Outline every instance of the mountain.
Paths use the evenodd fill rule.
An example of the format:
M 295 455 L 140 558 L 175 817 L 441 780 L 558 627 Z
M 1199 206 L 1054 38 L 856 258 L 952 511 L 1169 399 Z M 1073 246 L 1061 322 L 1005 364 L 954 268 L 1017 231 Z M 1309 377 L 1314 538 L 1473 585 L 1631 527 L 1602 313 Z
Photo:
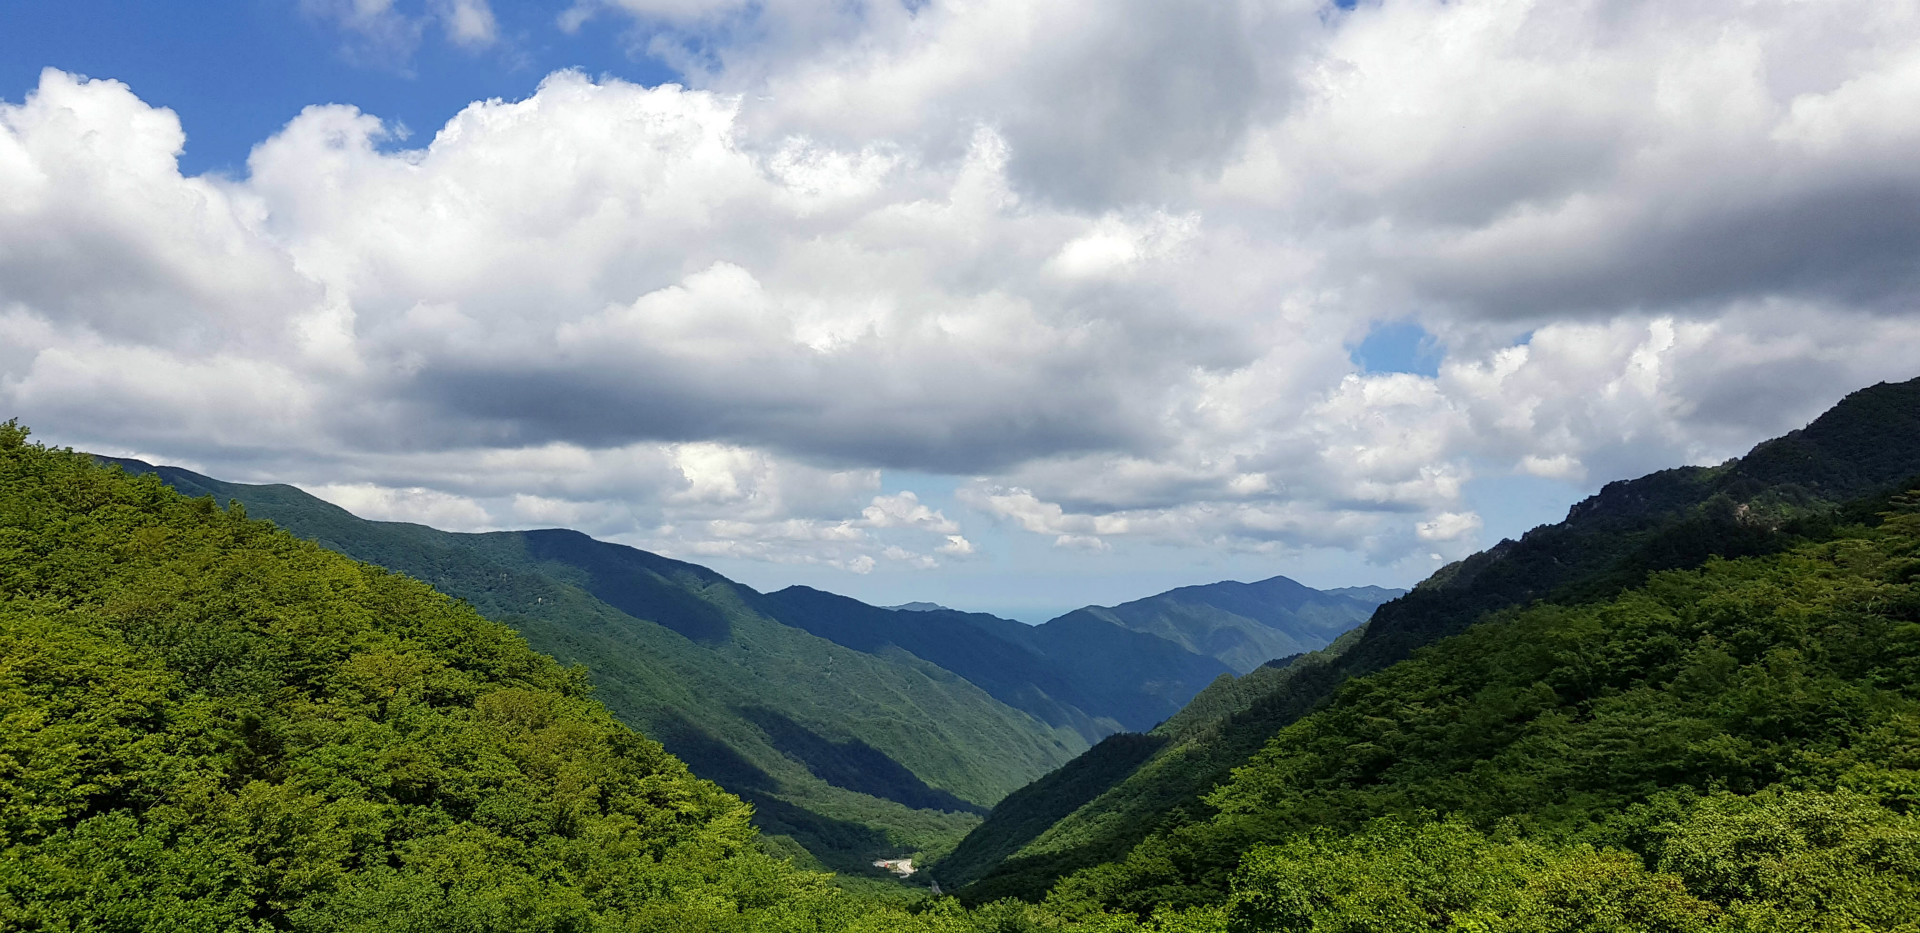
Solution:
M 1121 858 L 1172 811 L 1187 806 L 1259 750 L 1273 733 L 1284 725 L 1290 708 L 1264 703 L 1298 677 L 1319 672 L 1360 636 L 1362 630 L 1351 630 L 1326 650 L 1277 660 L 1239 677 L 1221 674 L 1180 711 L 1147 733 L 1123 733 L 1111 736 L 1056 771 L 1004 798 L 957 847 L 930 867 L 935 876 L 950 886 L 965 886 L 962 896 L 974 904 L 1004 897 L 1039 898 L 1059 878 L 1080 869 Z
M 517 630 L 537 650 L 589 670 L 597 697 L 625 723 L 655 739 L 695 771 L 753 804 L 756 822 L 782 851 L 846 872 L 868 874 L 877 855 L 901 855 L 950 847 L 999 797 L 1065 761 L 1088 744 L 1076 729 L 1039 722 L 936 663 L 899 651 L 872 653 L 849 649 L 780 621 L 769 598 L 703 567 L 562 530 L 457 535 L 414 524 L 367 521 L 289 486 L 231 484 L 179 469 L 103 458 L 131 473 L 151 473 L 184 494 L 242 503 L 249 513 L 337 552 L 423 580 Z
M 812 588 L 795 586 L 766 595 L 763 605 L 770 616 L 851 649 L 878 654 L 902 651 L 939 665 L 971 681 L 1001 701 L 1054 726 L 1073 729 L 1090 743 L 1119 730 L 1147 728 L 1174 712 L 1197 691 L 1227 669 L 1217 660 L 1186 651 L 1178 644 L 1101 620 L 1064 618 L 1037 627 L 991 615 L 942 609 L 922 610 L 885 609 Z
M 963 893 L 974 901 L 1004 895 L 1037 896 L 1068 873 L 1121 857 L 1148 836 L 1155 826 L 1208 810 L 1203 798 L 1279 731 L 1322 704 L 1349 680 L 1384 670 L 1424 646 L 1460 633 L 1493 612 L 1542 600 L 1566 605 L 1603 600 L 1639 586 L 1653 573 L 1697 567 L 1714 558 L 1756 557 L 1776 553 L 1827 532 L 1842 504 L 1897 488 L 1920 474 L 1920 380 L 1873 386 L 1850 395 L 1805 428 L 1756 446 L 1748 455 L 1714 467 L 1685 467 L 1609 485 L 1571 508 L 1567 518 L 1443 568 L 1410 592 L 1380 606 L 1366 626 L 1344 643 L 1282 667 L 1257 668 L 1238 685 L 1219 684 L 1197 697 L 1194 712 L 1175 716 L 1154 733 L 1162 742 L 1137 762 L 1089 752 L 1043 781 L 1076 790 L 1072 795 L 1015 793 L 1004 803 L 1018 811 L 1006 818 L 994 813 L 933 870 L 951 883 L 975 882 Z
M 914 601 L 886 608 L 898 611 L 913 611 L 917 612 L 940 611 L 954 611 L 947 607 L 936 603 L 924 601 Z
M 332 553 L 245 515 L 94 464 L 87 457 L 26 444 L 24 429 L 0 423 L 0 757 L 0 928 L 9 930 L 176 931 L 400 931 L 404 930 L 637 931 L 855 930 L 848 917 L 877 917 L 875 930 L 921 929 L 902 911 L 859 900 L 762 852 L 743 804 L 619 722 L 591 696 L 584 677 L 535 652 L 514 632 L 418 582 Z
M 1034 626 L 985 614 L 960 612 L 931 604 L 885 609 L 807 587 L 791 587 L 766 596 L 767 614 L 849 648 L 869 652 L 900 649 L 958 673 L 1000 700 L 1051 725 L 1072 728 L 1091 744 L 1117 731 L 1152 729 L 1220 675 L 1250 670 L 1271 659 L 1321 647 L 1363 622 L 1378 604 L 1403 592 L 1371 587 L 1333 593 L 1314 590 L 1282 576 L 1255 583 L 1226 582 L 1181 588 L 1112 607 L 1089 606 Z
M 1324 705 L 1277 732 L 1183 819 L 1166 822 L 1118 863 L 1070 877 L 1055 888 L 1049 905 L 1065 913 L 1109 909 L 1141 915 L 1183 904 L 1225 904 L 1246 929 L 1353 929 L 1910 930 L 1920 913 L 1920 816 L 1912 811 L 1920 762 L 1920 484 L 1908 494 L 1873 497 L 1806 541 L 1773 553 L 1660 572 L 1612 596 L 1504 611 L 1379 672 L 1350 681 Z
M 1271 660 L 1324 648 L 1341 634 L 1367 621 L 1378 606 L 1406 592 L 1370 586 L 1329 592 L 1312 589 L 1281 575 L 1255 583 L 1225 582 L 1179 588 L 1160 594 L 1111 607 L 1086 607 L 1068 615 L 1084 614 L 1131 630 L 1164 638 L 1192 653 L 1215 658 L 1237 674 L 1245 674 Z

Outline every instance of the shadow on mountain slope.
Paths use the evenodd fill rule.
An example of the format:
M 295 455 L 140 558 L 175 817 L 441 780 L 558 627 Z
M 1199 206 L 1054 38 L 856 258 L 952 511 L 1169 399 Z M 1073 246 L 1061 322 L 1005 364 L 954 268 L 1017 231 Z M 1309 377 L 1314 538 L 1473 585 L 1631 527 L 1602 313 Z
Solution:
M 820 735 L 776 711 L 762 707 L 742 707 L 737 712 L 762 729 L 775 749 L 805 765 L 812 774 L 832 785 L 916 808 L 980 814 L 986 809 L 922 782 L 914 773 L 867 743 L 854 739 L 836 742 Z
M 581 532 L 559 529 L 519 532 L 532 559 L 563 564 L 587 575 L 584 588 L 594 597 L 635 618 L 655 622 L 703 645 L 727 642 L 732 626 L 721 609 L 689 590 L 689 586 L 700 588 L 728 582 L 710 570 L 630 548 L 597 541 Z

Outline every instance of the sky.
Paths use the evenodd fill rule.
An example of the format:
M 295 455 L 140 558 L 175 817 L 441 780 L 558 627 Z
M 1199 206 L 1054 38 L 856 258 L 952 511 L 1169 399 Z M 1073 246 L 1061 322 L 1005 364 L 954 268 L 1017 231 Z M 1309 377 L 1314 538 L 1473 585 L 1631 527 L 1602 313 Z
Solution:
M 1676 465 L 1716 463 L 1806 422 L 1855 388 L 1920 373 L 1920 0 L 1052 0 L 564 0 L 227 0 L 193 5 L 14 0 L 0 14 L 0 417 L 17 417 L 46 442 L 188 467 L 234 482 L 290 482 L 364 516 L 466 530 L 562 526 L 704 564 L 764 590 L 801 582 L 886 605 L 920 599 L 1037 621 L 1078 605 L 1124 601 L 1178 585 L 1284 574 L 1315 586 L 1410 585 L 1450 561 L 1549 521 L 1605 483 Z

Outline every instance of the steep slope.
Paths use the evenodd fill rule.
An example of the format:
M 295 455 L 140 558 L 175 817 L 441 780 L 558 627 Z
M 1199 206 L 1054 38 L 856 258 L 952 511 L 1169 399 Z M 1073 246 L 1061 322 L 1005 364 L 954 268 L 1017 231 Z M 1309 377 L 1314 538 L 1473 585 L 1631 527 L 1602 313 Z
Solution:
M 1278 660 L 1238 678 L 1223 673 L 1177 714 L 1146 734 L 1123 733 L 1112 737 L 1051 774 L 1008 796 L 953 851 L 931 866 L 932 874 L 948 886 L 966 886 L 961 895 L 972 904 L 1005 897 L 1038 898 L 1059 878 L 1079 869 L 1120 858 L 1174 809 L 1191 804 L 1264 745 L 1268 737 L 1290 720 L 1262 701 L 1280 693 L 1294 679 L 1320 672 L 1360 635 L 1356 629 L 1324 651 Z
M 1031 627 L 1013 620 L 940 608 L 904 610 L 875 607 L 853 599 L 797 585 L 766 595 L 760 605 L 769 616 L 854 650 L 877 654 L 901 650 L 961 675 L 996 698 L 1051 725 L 1073 729 L 1090 742 L 1122 729 L 1124 725 L 1107 712 L 1116 705 L 1104 692 L 1084 688 L 1066 668 L 1037 651 Z
M 842 896 L 760 852 L 742 804 L 615 720 L 587 695 L 585 679 L 531 650 L 517 635 L 420 583 L 333 554 L 257 520 L 94 465 L 86 457 L 28 445 L 21 428 L 0 424 L 0 822 L 0 928 L 15 930 L 684 930 L 761 929 L 763 920 L 813 913 Z
M 1613 484 L 1571 508 L 1565 522 L 1540 528 L 1443 569 L 1411 592 L 1383 605 L 1349 645 L 1278 675 L 1257 670 L 1227 716 L 1175 718 L 1190 740 L 1169 742 L 1140 765 L 1122 770 L 1103 763 L 1079 785 L 1106 783 L 1107 787 L 1040 834 L 1023 840 L 1006 836 L 1015 826 L 990 817 L 955 853 L 979 880 L 965 895 L 977 899 L 1006 894 L 1036 896 L 1065 873 L 1115 858 L 1173 813 L 1205 811 L 1201 796 L 1276 732 L 1314 709 L 1348 679 L 1385 669 L 1423 645 L 1460 632 L 1490 612 L 1543 599 L 1569 603 L 1606 598 L 1638 585 L 1654 572 L 1699 566 L 1712 556 L 1766 555 L 1822 532 L 1824 518 L 1841 502 L 1898 486 L 1920 472 L 1920 380 L 1876 386 L 1853 393 L 1806 428 L 1759 445 L 1746 456 L 1712 468 L 1681 468 Z M 1014 852 L 988 868 L 965 853 Z
M 1491 832 L 1552 845 L 1572 840 L 1625 850 L 1680 877 L 1697 897 L 1730 894 L 1751 904 L 1782 885 L 1829 893 L 1776 905 L 1780 919 L 1821 920 L 1817 928 L 1789 922 L 1764 929 L 1910 929 L 1920 892 L 1920 823 L 1893 815 L 1912 808 L 1920 770 L 1920 489 L 1860 511 L 1885 515 L 1877 526 L 1843 526 L 1823 540 L 1770 556 L 1711 562 L 1699 570 L 1658 572 L 1639 587 L 1603 600 L 1505 611 L 1380 672 L 1348 682 L 1326 706 L 1283 729 L 1206 799 L 1211 817 L 1164 828 L 1119 864 L 1073 878 L 1056 894 L 1143 913 L 1166 905 L 1224 900 L 1244 852 L 1314 831 L 1355 832 L 1384 817 L 1418 824 L 1440 813 L 1465 832 Z M 1734 882 L 1726 865 L 1694 861 L 1688 845 L 1708 844 L 1740 859 L 1830 846 L 1852 835 L 1865 849 L 1791 861 Z M 1704 816 L 1715 832 L 1762 830 L 1771 837 L 1740 843 L 1701 837 L 1708 827 L 1684 825 Z M 1297 871 L 1327 857 L 1305 844 L 1289 858 Z M 1375 857 L 1407 858 L 1410 841 L 1400 836 Z M 1706 928 L 1720 911 L 1703 907 L 1692 928 Z M 1485 901 L 1488 892 L 1469 890 L 1463 901 Z M 1874 826 L 1906 828 L 1876 839 Z M 1860 860 L 1844 867 L 1829 860 L 1837 854 Z
M 695 771 L 755 804 L 755 820 L 771 837 L 792 839 L 823 864 L 847 872 L 870 872 L 874 856 L 943 848 L 956 841 L 990 803 L 1087 747 L 1078 731 L 1051 727 L 1005 705 L 951 672 L 909 654 L 853 651 L 766 616 L 763 596 L 702 567 L 563 531 L 454 534 L 412 524 L 367 521 L 291 487 L 230 484 L 182 470 L 111 460 L 131 472 L 151 472 L 188 495 L 240 501 L 255 515 L 340 553 L 422 579 L 516 629 L 538 650 L 589 668 L 598 698 L 626 723 L 657 739 Z
M 1324 648 L 1340 635 L 1366 621 L 1378 606 L 1406 592 L 1371 586 L 1337 591 L 1317 591 L 1281 575 L 1251 584 L 1232 581 L 1178 588 L 1164 593 L 1110 607 L 1087 607 L 1077 611 L 1132 630 L 1166 639 L 1193 653 L 1218 659 L 1236 674 L 1245 674 L 1274 659 Z

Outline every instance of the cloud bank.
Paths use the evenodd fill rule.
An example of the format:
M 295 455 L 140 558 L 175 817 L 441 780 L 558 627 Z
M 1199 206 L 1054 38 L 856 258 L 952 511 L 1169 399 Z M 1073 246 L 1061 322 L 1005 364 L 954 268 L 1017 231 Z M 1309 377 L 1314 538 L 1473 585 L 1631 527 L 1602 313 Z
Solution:
M 0 405 L 59 440 L 220 468 L 225 477 L 292 479 L 364 513 L 465 528 L 565 524 L 677 554 L 813 562 L 859 571 L 976 559 L 973 530 L 991 521 L 1081 551 L 1140 541 L 1218 550 L 1342 549 L 1409 566 L 1484 545 L 1466 485 L 1476 476 L 1525 474 L 1584 482 L 1724 457 L 1809 418 L 1854 387 L 1920 370 L 1920 108 L 1920 5 L 1913 2 L 1386 0 L 1346 10 L 1311 2 L 812 3 L 581 2 L 555 28 L 631 30 L 690 82 L 651 88 L 561 71 L 520 100 L 474 102 L 418 148 L 405 148 L 379 118 L 342 105 L 312 106 L 254 149 L 245 177 L 182 176 L 175 160 L 190 129 L 122 84 L 49 70 L 19 103 L 0 105 Z M 1375 327 L 1420 325 L 1443 353 L 1436 375 L 1361 371 L 1349 351 Z M 457 42 L 492 42 L 488 7 L 463 1 L 425 8 Z M 890 470 L 960 478 L 952 509 L 886 486 Z M 377 26 L 390 4 L 342 6 Z

